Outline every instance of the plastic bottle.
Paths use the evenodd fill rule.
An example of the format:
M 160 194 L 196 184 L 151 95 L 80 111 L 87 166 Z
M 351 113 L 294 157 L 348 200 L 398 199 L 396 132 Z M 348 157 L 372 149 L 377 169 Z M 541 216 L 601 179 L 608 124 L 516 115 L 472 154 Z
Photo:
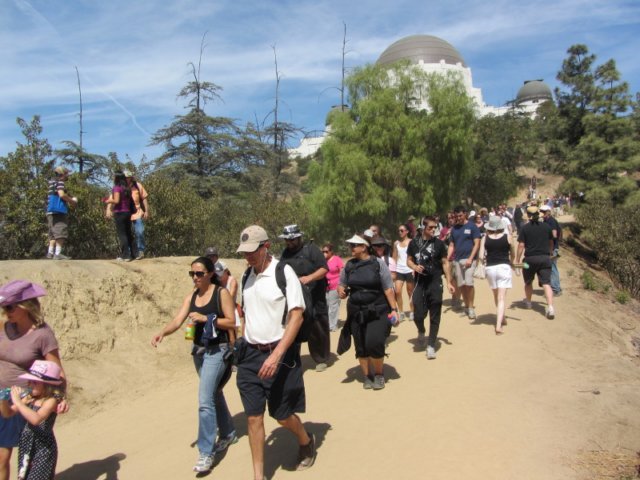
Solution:
M 185 328 L 185 340 L 194 340 L 195 336 L 195 324 L 190 318 Z

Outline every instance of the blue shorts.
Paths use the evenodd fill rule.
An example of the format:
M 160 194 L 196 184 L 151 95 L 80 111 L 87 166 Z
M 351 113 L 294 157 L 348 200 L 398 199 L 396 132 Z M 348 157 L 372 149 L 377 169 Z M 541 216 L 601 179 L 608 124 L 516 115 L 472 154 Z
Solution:
M 19 414 L 17 414 L 9 418 L 0 417 L 0 448 L 14 448 L 18 446 L 20 435 L 26 423 L 25 419 Z

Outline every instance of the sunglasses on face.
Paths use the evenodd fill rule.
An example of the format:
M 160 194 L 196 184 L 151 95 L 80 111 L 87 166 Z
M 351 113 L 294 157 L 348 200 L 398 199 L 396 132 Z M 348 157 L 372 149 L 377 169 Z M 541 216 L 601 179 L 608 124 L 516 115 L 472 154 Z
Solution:
M 328 250 L 322 250 L 323 255 L 324 254 L 327 254 L 331 252 Z
M 17 307 L 18 309 L 18 305 L 14 304 L 13 305 L 9 305 L 1 307 L 3 308 L 5 312 L 9 313 L 13 312 Z
M 207 273 L 208 272 L 200 271 L 189 271 L 188 273 L 191 278 L 195 277 L 200 278 L 204 277 Z
M 425 228 L 429 230 L 432 230 L 436 229 L 436 225 L 425 225 Z
M 357 246 L 362 246 L 362 244 L 349 244 L 349 248 L 353 249 L 354 248 L 359 247 Z

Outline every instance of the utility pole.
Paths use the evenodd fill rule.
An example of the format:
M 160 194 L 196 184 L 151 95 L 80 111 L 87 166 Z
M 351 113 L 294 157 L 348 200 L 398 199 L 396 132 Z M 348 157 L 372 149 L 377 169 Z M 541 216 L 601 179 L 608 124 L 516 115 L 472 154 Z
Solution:
M 79 165 L 79 173 L 83 173 L 83 138 L 83 111 L 82 100 L 81 87 L 79 73 L 77 66 L 75 66 L 75 70 L 76 70 L 79 94 L 80 105 L 79 120 L 80 129 L 79 134 L 79 153 L 78 157 Z

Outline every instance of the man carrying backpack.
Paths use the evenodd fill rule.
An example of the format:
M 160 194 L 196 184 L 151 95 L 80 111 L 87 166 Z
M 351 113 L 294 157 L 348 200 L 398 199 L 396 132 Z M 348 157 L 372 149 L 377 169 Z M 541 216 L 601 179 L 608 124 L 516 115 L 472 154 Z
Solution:
M 326 371 L 330 353 L 330 332 L 326 299 L 327 282 L 325 277 L 328 271 L 327 263 L 319 248 L 312 244 L 305 244 L 302 238 L 303 234 L 297 225 L 286 225 L 279 238 L 285 240 L 286 246 L 281 255 L 281 260 L 291 266 L 297 275 L 304 288 L 308 288 L 311 292 L 313 315 L 313 320 L 309 334 L 308 343 L 309 351 L 312 358 L 316 363 L 316 372 Z
M 286 265 L 282 268 L 286 281 L 285 296 L 276 280 L 279 262 L 268 253 L 270 243 L 266 231 L 260 226 L 252 225 L 242 231 L 237 252 L 242 253 L 250 267 L 242 280 L 244 320 L 243 336 L 236 341 L 235 350 L 237 365 L 237 383 L 248 423 L 248 431 L 255 478 L 264 478 L 264 446 L 265 438 L 264 419 L 265 403 L 268 407 L 269 415 L 295 435 L 299 445 L 296 470 L 303 470 L 312 466 L 316 456 L 314 436 L 305 430 L 298 413 L 303 413 L 306 407 L 305 394 L 299 344 L 295 340 L 302 323 L 305 306 L 301 285 L 292 269 Z M 284 314 L 288 318 L 283 322 Z

